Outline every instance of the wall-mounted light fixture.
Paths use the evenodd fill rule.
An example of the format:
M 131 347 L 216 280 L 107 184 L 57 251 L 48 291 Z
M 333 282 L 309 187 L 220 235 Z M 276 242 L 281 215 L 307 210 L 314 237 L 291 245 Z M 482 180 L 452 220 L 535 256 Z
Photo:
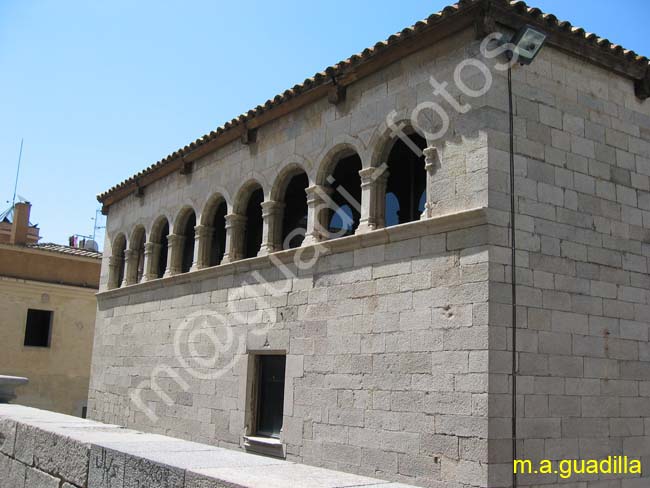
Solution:
M 508 53 L 510 59 L 516 55 L 517 62 L 523 65 L 527 65 L 531 63 L 541 49 L 547 37 L 545 33 L 529 25 L 524 25 L 515 35 L 510 43 L 514 47 Z

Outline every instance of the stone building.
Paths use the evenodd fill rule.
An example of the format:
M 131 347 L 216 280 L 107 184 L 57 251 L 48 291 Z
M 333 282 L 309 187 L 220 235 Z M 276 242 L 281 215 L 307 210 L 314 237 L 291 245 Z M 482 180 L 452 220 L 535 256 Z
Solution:
M 101 253 L 48 243 L 39 243 L 39 228 L 29 223 L 31 204 L 20 201 L 0 217 L 0 370 L 0 374 L 27 377 L 30 383 L 17 389 L 16 403 L 78 416 L 86 414 L 91 356 L 97 303 L 95 297 L 99 284 Z
M 429 487 L 504 487 L 513 485 L 512 458 L 589 459 L 624 454 L 650 463 L 650 277 L 650 116 L 648 59 L 519 2 L 481 0 L 460 2 L 321 72 L 161 160 L 99 196 L 108 218 L 98 306 L 90 392 L 91 418 L 214 445 L 261 452 L 299 462 Z M 578 475 L 566 480 L 555 474 L 517 476 L 517 485 L 632 488 L 648 485 L 639 475 Z M 545 44 L 531 65 L 508 67 L 498 32 L 507 40 L 527 24 L 547 35 Z M 516 266 L 516 310 L 513 315 L 512 264 Z M 514 256 L 509 229 L 512 209 L 515 216 Z M 511 206 L 510 176 L 514 178 L 514 210 Z

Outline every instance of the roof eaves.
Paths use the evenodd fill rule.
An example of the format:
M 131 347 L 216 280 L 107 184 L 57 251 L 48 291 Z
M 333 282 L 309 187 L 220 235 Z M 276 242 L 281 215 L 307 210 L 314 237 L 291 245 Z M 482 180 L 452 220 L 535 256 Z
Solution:
M 53 243 L 35 243 L 27 245 L 28 248 L 38 250 L 57 253 L 71 256 L 97 259 L 102 260 L 102 253 L 84 249 L 70 247 Z
M 643 98 L 650 96 L 650 65 L 648 58 L 614 44 L 566 21 L 559 21 L 555 15 L 543 13 L 539 8 L 528 7 L 524 1 L 492 0 L 461 0 L 457 4 L 451 5 L 378 43 L 318 73 L 260 105 L 239 116 L 181 148 L 97 196 L 98 201 L 104 205 L 104 211 L 113 203 L 140 189 L 150 183 L 173 172 L 185 163 L 193 160 L 240 137 L 245 129 L 258 127 L 276 117 L 264 117 L 271 111 L 288 104 L 300 97 L 308 97 L 310 93 L 318 92 L 319 98 L 327 93 L 322 87 L 331 87 L 336 79 L 339 84 L 348 77 L 348 84 L 362 78 L 354 73 L 378 57 L 392 58 L 386 54 L 419 35 L 437 28 L 459 14 L 468 15 L 473 13 L 478 17 L 492 16 L 493 20 L 503 25 L 514 27 L 524 22 L 537 24 L 549 34 L 548 42 L 560 49 L 585 57 L 593 62 L 603 65 L 635 80 L 638 97 Z M 305 104 L 292 103 L 298 107 Z M 218 145 L 212 142 L 219 141 Z

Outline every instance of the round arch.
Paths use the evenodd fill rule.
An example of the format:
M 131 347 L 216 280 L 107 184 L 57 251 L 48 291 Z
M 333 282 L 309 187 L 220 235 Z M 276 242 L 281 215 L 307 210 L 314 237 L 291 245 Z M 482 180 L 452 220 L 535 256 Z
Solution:
M 228 203 L 222 192 L 216 192 L 207 201 L 202 211 L 200 221 L 200 225 L 207 230 L 200 236 L 198 261 L 197 266 L 200 268 L 214 266 L 220 264 L 225 253 L 226 237 L 226 225 L 225 218 L 228 213 Z
M 150 262 L 145 270 L 145 279 L 148 280 L 162 278 L 166 272 L 168 252 L 168 236 L 170 232 L 170 221 L 167 216 L 161 215 L 155 219 L 150 231 L 148 243 L 152 245 Z
M 358 140 L 348 136 L 342 136 L 336 140 L 334 144 L 322 153 L 318 160 L 318 168 L 316 172 L 315 181 L 316 185 L 326 185 L 328 176 L 333 172 L 334 168 L 341 159 L 355 155 L 360 159 L 362 167 L 364 167 L 363 161 L 366 152 Z
M 174 217 L 173 232 L 175 234 L 182 234 L 186 227 L 189 219 L 193 216 L 196 220 L 196 213 L 193 207 L 189 205 L 184 205 L 177 213 L 175 219 Z
M 236 192 L 234 200 L 232 204 L 232 212 L 236 214 L 243 215 L 246 213 L 246 209 L 250 198 L 253 193 L 261 188 L 264 196 L 268 194 L 266 190 L 258 178 L 250 178 L 241 185 Z
M 216 191 L 209 197 L 202 208 L 200 216 L 197 220 L 201 225 L 210 225 L 214 218 L 214 215 L 218 208 L 224 203 L 228 209 L 229 207 L 229 198 L 227 198 L 223 191 Z
M 127 240 L 125 235 L 123 232 L 119 232 L 113 239 L 111 246 L 111 255 L 109 263 L 109 271 L 108 288 L 117 288 L 121 287 L 124 280 L 125 266 L 125 252 L 127 248 Z
M 143 247 L 146 240 L 146 232 L 145 228 L 143 224 L 136 224 L 130 234 L 131 236 L 129 243 L 129 249 L 136 249 L 140 247 L 141 244 Z
M 377 167 L 386 162 L 387 158 L 395 143 L 403 138 L 416 134 L 426 140 L 428 146 L 431 143 L 418 131 L 413 126 L 412 122 L 408 116 L 403 116 L 392 120 L 390 125 L 385 122 L 378 128 L 371 138 L 369 146 L 371 148 L 369 164 L 370 167 Z
M 305 167 L 301 163 L 295 162 L 289 162 L 282 167 L 277 174 L 273 183 L 270 194 L 270 201 L 279 201 L 283 200 L 288 184 L 293 177 L 300 174 L 305 174 L 310 184 L 311 182 L 309 175 Z

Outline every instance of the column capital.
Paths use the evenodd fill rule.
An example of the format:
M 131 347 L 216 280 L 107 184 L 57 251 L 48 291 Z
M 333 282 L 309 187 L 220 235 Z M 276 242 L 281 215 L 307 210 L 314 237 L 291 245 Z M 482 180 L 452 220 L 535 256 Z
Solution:
M 132 249 L 126 249 L 124 252 L 124 258 L 127 262 L 135 258 L 137 258 L 138 254 L 138 250 Z
M 332 193 L 333 189 L 329 186 L 325 185 L 314 184 L 316 185 L 312 185 L 305 188 L 305 191 L 308 195 L 317 193 L 328 194 Z
M 195 235 L 195 239 L 197 239 L 205 237 L 209 237 L 213 234 L 215 230 L 214 227 L 206 225 L 201 224 L 194 226 Z
M 438 167 L 439 163 L 439 155 L 438 151 L 436 147 L 431 146 L 424 149 L 423 153 L 425 157 L 425 170 L 429 173 L 433 173 L 436 168 Z
M 230 228 L 239 227 L 245 225 L 247 218 L 243 215 L 233 213 L 225 215 L 225 223 L 226 229 Z
M 152 242 L 148 242 L 144 244 L 145 254 L 151 254 L 158 251 L 161 247 L 162 247 L 160 243 Z
M 359 173 L 361 180 L 361 184 L 362 188 L 368 186 L 376 184 L 381 184 L 388 180 L 389 172 L 386 167 L 370 167 L 368 168 L 363 168 Z
M 182 244 L 186 237 L 184 235 L 178 234 L 169 234 L 167 237 L 168 242 L 168 246 L 173 246 L 177 244 Z
M 371 167 L 363 168 L 358 172 L 362 181 L 362 185 L 365 182 L 372 182 L 378 180 L 378 179 L 387 177 L 389 173 L 387 167 L 383 166 L 378 167 Z
M 272 200 L 268 200 L 261 203 L 263 218 L 280 212 L 285 209 L 286 204 L 283 202 Z
M 322 185 L 313 185 L 304 189 L 307 195 L 307 200 L 308 204 L 314 204 L 325 200 L 325 196 L 326 197 L 333 193 L 333 189 L 331 187 Z

